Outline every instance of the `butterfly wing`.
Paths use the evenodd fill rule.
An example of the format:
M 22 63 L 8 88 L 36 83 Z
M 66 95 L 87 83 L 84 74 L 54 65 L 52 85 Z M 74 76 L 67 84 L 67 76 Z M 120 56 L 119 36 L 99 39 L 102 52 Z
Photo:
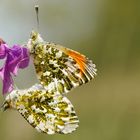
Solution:
M 69 92 L 71 89 L 83 84 L 86 83 L 92 79 L 93 79 L 96 74 L 96 68 L 94 63 L 85 56 L 77 52 L 52 43 L 39 43 L 35 45 L 34 50 L 32 53 L 35 68 L 37 76 L 40 81 L 40 82 L 44 87 L 46 89 L 50 92 L 57 92 L 62 94 L 65 93 Z
M 28 123 L 32 125 L 37 131 L 45 133 L 50 134 L 60 133 L 65 134 L 73 132 L 78 127 L 78 123 L 79 121 L 74 110 L 74 108 L 70 101 L 65 97 L 64 98 L 61 94 L 56 96 L 53 96 L 47 93 L 47 91 L 40 88 L 41 86 L 35 86 L 27 90 L 18 90 L 17 93 L 19 96 L 17 101 L 16 102 L 16 107 L 20 114 L 26 119 Z

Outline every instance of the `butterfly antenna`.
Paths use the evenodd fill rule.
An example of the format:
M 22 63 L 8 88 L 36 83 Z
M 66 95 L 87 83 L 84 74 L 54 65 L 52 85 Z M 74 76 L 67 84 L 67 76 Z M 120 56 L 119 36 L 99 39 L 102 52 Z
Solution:
M 37 24 L 38 32 L 39 30 L 39 5 L 37 4 L 34 6 L 36 14 Z M 36 0 L 36 4 L 38 1 L 39 0 Z

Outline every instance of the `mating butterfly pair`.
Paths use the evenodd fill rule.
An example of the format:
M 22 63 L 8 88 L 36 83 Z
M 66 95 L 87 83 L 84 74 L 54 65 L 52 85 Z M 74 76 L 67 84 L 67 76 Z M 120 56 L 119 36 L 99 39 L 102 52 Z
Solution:
M 39 84 L 35 84 L 30 89 L 24 90 L 15 89 L 9 94 L 7 96 L 3 105 L 3 110 L 10 108 L 16 109 L 28 122 L 30 124 L 40 132 L 45 132 L 43 133 L 51 134 L 60 133 L 65 134 L 73 132 L 78 126 L 79 121 L 77 116 L 71 103 L 65 96 L 70 90 L 87 82 L 94 78 L 96 74 L 96 68 L 92 61 L 87 58 L 83 55 L 77 52 L 52 43 L 44 42 L 39 33 L 33 31 L 29 40 L 27 47 L 29 49 L 30 55 L 33 60 L 37 76 L 40 82 Z

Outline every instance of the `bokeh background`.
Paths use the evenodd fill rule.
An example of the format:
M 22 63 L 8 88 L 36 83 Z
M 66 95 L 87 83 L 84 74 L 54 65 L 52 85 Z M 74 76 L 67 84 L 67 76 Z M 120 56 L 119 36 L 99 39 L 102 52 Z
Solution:
M 40 32 L 45 40 L 57 43 L 78 51 L 85 54 L 96 63 L 98 70 L 98 76 L 90 83 L 76 89 L 71 92 L 68 97 L 74 105 L 80 120 L 80 127 L 74 133 L 67 135 L 57 135 L 51 136 L 39 133 L 30 126 L 18 112 L 11 110 L 4 112 L 4 113 L 0 111 L 0 140 L 79 140 L 140 140 L 140 60 L 140 1 L 136 0 L 131 1 L 125 0 L 38 0 L 38 4 L 40 5 L 40 11 L 39 15 L 40 21 Z M 36 29 L 36 18 L 34 8 L 35 0 L 0 0 L 0 35 L 9 45 L 18 44 L 23 44 L 27 42 L 32 29 Z M 37 81 L 32 63 L 29 68 L 20 71 L 18 77 L 14 80 L 19 88 L 28 88 Z M 4 99 L 2 93 L 0 96 L 0 104 Z M 0 85 L 2 88 L 2 82 Z

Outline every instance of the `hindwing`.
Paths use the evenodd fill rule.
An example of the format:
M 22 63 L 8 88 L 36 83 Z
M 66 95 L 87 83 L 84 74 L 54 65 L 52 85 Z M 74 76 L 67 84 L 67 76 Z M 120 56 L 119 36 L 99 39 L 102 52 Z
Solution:
M 30 124 L 37 130 L 40 132 L 43 132 L 49 134 L 61 133 L 65 134 L 73 132 L 78 127 L 78 123 L 79 121 L 74 110 L 74 108 L 70 101 L 65 97 L 60 94 L 61 95 L 57 95 L 53 96 L 47 93 L 47 91 L 45 90 L 40 89 L 41 86 L 37 86 L 37 85 L 27 90 L 17 90 L 16 95 L 17 93 L 18 97 L 16 101 L 16 108 L 19 112 L 27 121 Z

